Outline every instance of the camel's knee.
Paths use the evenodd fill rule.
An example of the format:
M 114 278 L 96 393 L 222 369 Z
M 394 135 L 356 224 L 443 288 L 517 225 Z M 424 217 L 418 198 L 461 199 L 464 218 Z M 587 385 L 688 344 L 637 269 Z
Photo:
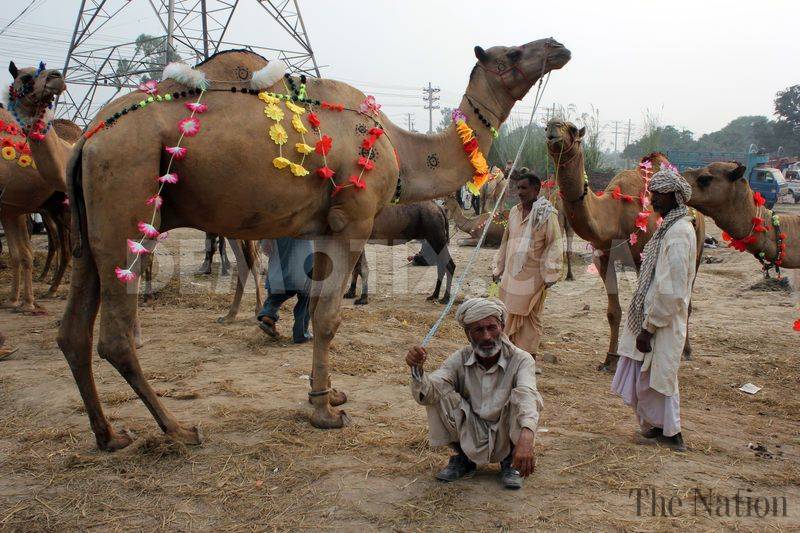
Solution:
M 607 319 L 609 323 L 614 324 L 618 323 L 621 319 L 621 308 L 617 307 L 609 307 L 606 313 Z
M 101 339 L 98 343 L 97 350 L 100 357 L 110 362 L 119 371 L 124 374 L 128 369 L 134 352 L 132 335 L 125 335 L 117 337 Z
M 322 316 L 318 316 L 315 314 L 313 323 L 315 336 L 319 336 L 323 341 L 330 342 L 334 337 L 341 322 L 341 317 L 338 312 L 334 314 L 325 314 Z

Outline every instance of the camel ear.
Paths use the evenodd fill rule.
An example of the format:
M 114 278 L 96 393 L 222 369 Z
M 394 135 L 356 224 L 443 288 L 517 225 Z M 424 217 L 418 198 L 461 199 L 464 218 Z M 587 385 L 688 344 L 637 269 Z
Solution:
M 12 76 L 15 80 L 18 74 L 18 69 L 13 61 L 12 60 L 9 64 L 9 72 Z
M 488 61 L 489 57 L 485 50 L 481 47 L 479 46 L 475 46 L 474 51 L 475 55 L 479 62 L 484 62 Z
M 507 58 L 509 59 L 512 64 L 518 62 L 522 55 L 522 50 L 518 47 L 512 47 L 506 54 Z
M 584 126 L 579 129 L 576 136 L 576 140 L 582 140 L 586 133 L 586 127 Z
M 737 167 L 729 173 L 727 177 L 731 182 L 736 181 L 743 178 L 744 174 L 746 170 L 746 167 L 738 163 L 737 162 Z

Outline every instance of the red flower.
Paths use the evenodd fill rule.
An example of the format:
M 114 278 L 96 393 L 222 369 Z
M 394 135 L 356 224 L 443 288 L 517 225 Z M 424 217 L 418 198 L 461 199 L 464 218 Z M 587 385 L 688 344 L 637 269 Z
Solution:
M 365 189 L 366 187 L 366 183 L 362 180 L 361 180 L 359 176 L 353 175 L 349 177 L 349 182 L 353 184 L 356 189 Z
M 27 146 L 27 143 L 24 141 L 19 141 L 21 142 L 14 143 L 14 146 L 19 152 L 24 153 Z
M 17 126 L 11 123 L 7 123 L 9 124 L 6 124 L 4 130 L 8 133 L 12 135 L 18 135 L 19 133 Z
M 795 321 L 793 327 L 794 331 L 796 331 L 800 332 L 800 319 L 799 319 Z
M 331 197 L 335 197 L 341 190 L 345 188 L 343 185 L 340 185 L 334 184 L 334 187 L 331 194 Z
M 374 127 L 370 129 L 368 133 L 375 136 L 376 137 L 380 137 L 384 132 L 385 131 L 381 128 L 377 127 Z
M 620 186 L 616 186 L 614 190 L 612 192 L 612 197 L 616 200 L 617 200 L 621 199 L 622 195 Z
M 14 143 L 13 139 L 12 139 L 8 137 L 4 137 L 3 139 L 2 137 L 2 147 L 14 147 L 15 143 Z
M 635 225 L 639 229 L 644 232 L 647 232 L 648 226 L 648 222 L 650 213 L 645 211 L 641 211 L 643 212 L 638 213 L 636 218 Z
M 328 167 L 324 166 L 317 169 L 317 173 L 321 179 L 329 179 L 333 177 L 334 173 L 334 171 Z
M 332 109 L 336 111 L 341 112 L 344 110 L 344 105 L 342 104 L 334 104 L 332 107 Z
M 0 130 L 3 130 L 5 128 L 6 124 L 3 120 L 0 120 Z
M 360 156 L 358 160 L 358 165 L 364 168 L 365 171 L 373 170 L 374 166 L 374 162 L 364 156 Z
M 732 241 L 732 237 L 727 232 L 723 231 L 722 233 L 722 237 L 724 241 L 728 242 Z
M 469 141 L 463 145 L 464 151 L 468 154 L 470 154 L 475 151 L 479 148 L 477 139 L 473 138 L 473 139 Z
M 604 196 L 605 191 L 601 190 L 597 191 L 595 191 L 595 195 L 598 197 L 600 197 Z
M 782 240 L 786 240 L 787 236 L 785 232 L 783 232 L 779 234 L 780 239 Z
M 45 139 L 45 135 L 39 132 L 31 132 L 29 135 L 30 138 L 37 141 L 41 141 Z
M 308 121 L 311 126 L 315 129 L 319 127 L 321 123 L 316 113 L 310 113 L 308 116 Z
M 767 228 L 763 225 L 764 221 L 764 220 L 758 217 L 754 217 L 752 220 L 753 226 L 753 231 L 756 232 L 766 232 Z
M 377 139 L 375 136 L 369 136 L 362 141 L 362 148 L 367 149 L 372 149 L 373 146 Z
M 759 193 L 761 192 L 754 192 L 753 196 L 755 203 L 757 206 L 761 206 L 765 205 L 766 201 L 764 197 Z
M 323 135 L 320 140 L 316 144 L 315 151 L 319 154 L 325 156 L 330 152 L 332 145 L 332 138 L 326 135 Z

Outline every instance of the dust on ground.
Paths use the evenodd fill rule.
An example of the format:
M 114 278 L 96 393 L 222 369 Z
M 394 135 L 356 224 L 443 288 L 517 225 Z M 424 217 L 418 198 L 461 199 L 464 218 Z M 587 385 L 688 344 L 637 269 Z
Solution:
M 800 335 L 791 331 L 797 308 L 796 293 L 755 290 L 761 275 L 753 257 L 721 248 L 706 251 L 723 262 L 702 265 L 695 291 L 691 333 L 695 358 L 682 363 L 680 374 L 684 433 L 689 449 L 685 454 L 634 444 L 635 417 L 609 390 L 611 376 L 594 370 L 606 352 L 608 336 L 603 285 L 579 256 L 575 269 L 577 281 L 556 284 L 546 302 L 543 352 L 554 355 L 558 363 L 543 363 L 538 385 L 545 401 L 537 441 L 538 467 L 521 492 L 507 492 L 499 485 L 497 465 L 481 468 L 475 478 L 444 486 L 431 476 L 445 464 L 448 452 L 427 446 L 425 411 L 411 400 L 404 357 L 407 347 L 420 341 L 443 307 L 424 299 L 434 285 L 435 269 L 403 266 L 414 247 L 369 246 L 373 295 L 365 308 L 345 301 L 342 325 L 332 346 L 333 384 L 350 395 L 345 407 L 354 424 L 342 430 L 320 431 L 308 425 L 307 389 L 312 347 L 268 338 L 254 325 L 252 281 L 237 322 L 225 326 L 214 321 L 227 310 L 233 278 L 193 276 L 202 258 L 202 235 L 183 229 L 160 251 L 162 276 L 179 270 L 181 279 L 159 284 L 157 299 L 139 310 L 146 344 L 139 352 L 140 363 L 166 405 L 186 424 L 200 424 L 207 441 L 199 448 L 169 443 L 135 394 L 109 364 L 95 356 L 95 376 L 108 418 L 138 435 L 133 446 L 113 454 L 97 451 L 78 391 L 54 339 L 64 299 L 42 301 L 50 315 L 35 318 L 0 311 L 0 328 L 19 350 L 0 365 L 0 530 L 250 530 L 295 529 L 396 530 L 622 529 L 633 530 L 694 529 L 791 530 L 800 526 Z M 432 367 L 465 341 L 451 316 L 431 345 Z M 484 294 L 493 250 L 484 250 L 467 284 L 466 294 Z M 451 246 L 460 273 L 473 249 Z M 634 275 L 626 271 L 621 282 L 624 308 L 632 291 Z M 748 381 L 764 388 L 753 397 L 736 389 Z M 637 491 L 655 488 L 656 506 L 644 491 L 637 516 Z M 278 326 L 287 334 L 291 325 L 285 317 Z M 7 268 L 0 275 L 8 288 Z

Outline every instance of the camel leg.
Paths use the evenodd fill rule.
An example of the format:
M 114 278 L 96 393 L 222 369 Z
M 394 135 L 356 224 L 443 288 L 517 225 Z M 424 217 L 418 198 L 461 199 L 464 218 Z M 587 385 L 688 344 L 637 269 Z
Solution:
M 354 301 L 354 305 L 366 305 L 368 302 L 368 290 L 369 268 L 367 258 L 364 251 L 362 251 L 358 261 L 358 266 L 356 267 L 359 271 L 359 275 L 362 281 L 361 296 Z
M 106 451 L 114 451 L 126 447 L 133 441 L 133 437 L 124 429 L 118 434 L 109 423 L 103 412 L 93 377 L 92 364 L 92 343 L 93 329 L 99 305 L 100 287 L 97 269 L 88 248 L 84 247 L 82 256 L 75 259 L 70 284 L 70 290 L 66 306 L 59 330 L 57 341 L 69 365 L 86 408 L 92 430 L 99 448 Z
M 456 266 L 452 258 L 449 253 L 449 249 L 445 248 L 447 255 L 448 261 L 446 267 L 446 276 L 447 278 L 445 292 L 443 297 L 438 301 L 443 304 L 446 303 L 450 300 L 451 294 L 451 287 L 454 274 Z
M 56 272 L 52 280 L 49 288 L 46 297 L 55 297 L 71 260 L 70 243 L 70 231 L 68 222 L 64 218 L 59 218 L 55 220 L 56 229 L 54 235 L 58 245 L 56 264 Z
M 349 299 L 351 298 L 355 298 L 356 293 L 356 289 L 358 278 L 361 272 L 361 263 L 363 259 L 365 259 L 364 253 L 362 252 L 357 261 L 352 273 L 351 282 L 348 291 L 344 294 L 343 298 Z
M 315 427 L 324 429 L 341 427 L 347 423 L 349 419 L 343 411 L 331 409 L 330 398 L 329 347 L 341 321 L 341 303 L 346 283 L 363 250 L 364 245 L 371 230 L 371 219 L 352 229 L 348 234 L 340 234 L 338 239 L 329 239 L 315 243 L 311 306 L 314 340 L 314 351 L 310 399 L 315 408 L 310 421 Z
M 608 301 L 607 310 L 607 318 L 610 330 L 610 335 L 609 346 L 606 358 L 602 364 L 598 366 L 598 370 L 610 372 L 615 371 L 617 362 L 619 356 L 617 353 L 619 337 L 619 330 L 621 321 L 622 311 L 619 300 L 619 295 L 617 277 L 614 264 L 609 253 L 605 253 L 596 259 L 596 265 L 604 283 L 607 294 Z
M 219 236 L 219 249 L 221 265 L 221 275 L 226 276 L 230 274 L 230 262 L 228 258 L 225 244 L 226 240 L 224 236 Z
M 8 298 L 2 305 L 5 308 L 17 308 L 20 304 L 20 289 L 21 267 L 16 245 L 19 223 L 14 216 L 4 213 L 0 213 L 0 222 L 2 223 L 6 237 L 10 258 L 9 262 L 12 274 L 10 292 Z
M 148 304 L 155 300 L 152 287 L 153 267 L 154 259 L 152 255 L 149 254 L 142 257 L 140 260 L 142 264 L 142 278 L 144 282 L 144 291 L 143 303 Z
M 44 266 L 40 274 L 35 280 L 39 282 L 44 282 L 51 267 L 58 248 L 56 224 L 47 211 L 42 211 L 41 214 L 43 223 L 45 227 L 48 240 L 48 248 L 47 255 Z
M 217 236 L 206 232 L 204 241 L 205 249 L 205 256 L 203 262 L 196 272 L 198 274 L 202 274 L 207 275 L 211 274 L 211 269 L 213 261 L 213 257 L 216 251 L 216 240 Z
M 572 270 L 573 243 L 574 235 L 574 231 L 566 220 L 564 225 L 566 240 L 566 250 L 567 272 L 565 280 L 570 281 L 574 281 L 574 276 Z
M 261 266 L 258 244 L 258 241 L 241 241 L 244 245 L 246 259 L 255 285 L 256 295 L 255 315 L 257 316 L 261 309 L 265 299 L 264 288 L 259 279 L 259 273 Z
M 237 278 L 236 287 L 233 300 L 227 314 L 217 319 L 217 323 L 228 324 L 233 322 L 238 314 L 247 280 L 252 269 L 252 257 L 247 257 L 248 241 L 231 240 L 230 245 L 237 262 Z M 220 238 L 220 244 L 222 249 L 223 238 Z
M 16 299 L 17 305 L 14 311 L 30 314 L 37 313 L 37 307 L 34 302 L 33 289 L 33 255 L 27 227 L 27 215 L 6 217 L 3 221 L 3 226 L 9 239 L 9 247 L 12 258 L 12 265 L 15 269 L 15 276 L 12 285 L 12 302 Z

